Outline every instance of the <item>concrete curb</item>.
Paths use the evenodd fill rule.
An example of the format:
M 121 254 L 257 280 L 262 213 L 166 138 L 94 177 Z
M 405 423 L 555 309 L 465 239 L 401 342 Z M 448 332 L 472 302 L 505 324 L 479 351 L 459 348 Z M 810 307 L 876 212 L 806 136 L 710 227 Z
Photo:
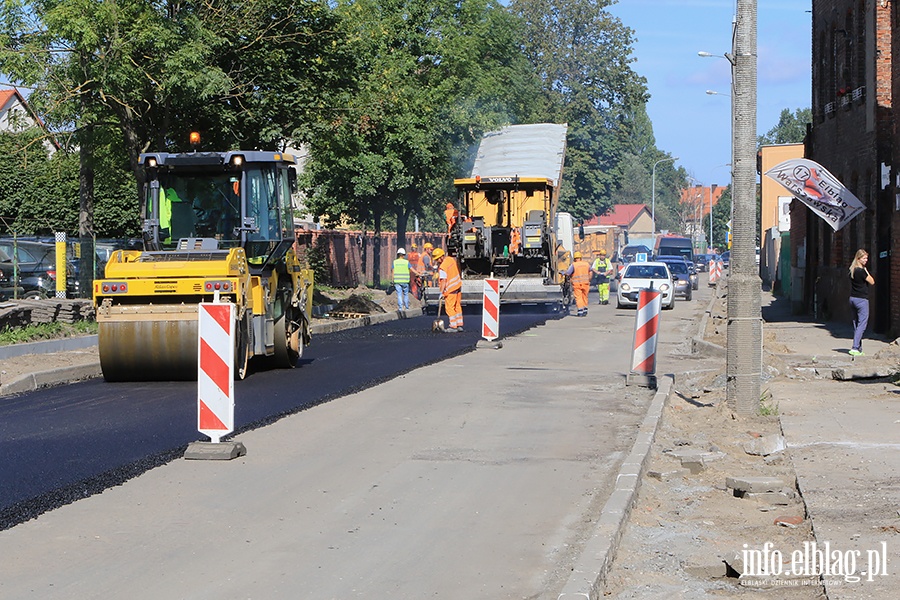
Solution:
M 7 383 L 0 385 L 0 396 L 4 396 L 34 391 L 38 389 L 102 376 L 99 360 L 91 363 L 41 371 L 21 376 Z M 39 354 L 75 350 L 95 346 L 97 342 L 97 335 L 13 345 L 7 348 L 18 351 L 4 355 L 0 352 L 0 359 L 31 354 Z M 310 327 L 312 334 L 324 334 L 401 319 L 406 319 L 419 316 L 423 313 L 422 309 L 408 309 L 375 314 L 364 317 L 317 325 Z
M 713 308 L 713 304 L 719 300 L 719 286 L 717 284 L 700 321 L 698 331 L 691 339 L 691 352 L 694 354 L 700 354 L 711 357 L 727 357 L 727 350 L 723 347 L 705 340 L 705 333 Z
M 616 478 L 615 488 L 603 508 L 594 530 L 562 591 L 558 596 L 558 600 L 596 600 L 602 597 L 605 581 L 616 554 L 617 549 L 637 497 L 653 443 L 661 421 L 663 409 L 673 389 L 674 376 L 667 375 L 661 378 L 659 387 L 640 427 L 631 451 L 622 464 Z
M 0 360 L 7 359 L 30 354 L 42 354 L 76 350 L 91 347 L 97 345 L 97 335 L 88 335 L 84 336 L 80 336 L 33 342 L 0 346 Z
M 99 362 L 57 368 L 23 375 L 7 383 L 0 386 L 0 396 L 4 396 L 14 394 L 33 391 L 45 387 L 49 387 L 65 383 L 98 377 L 102 375 Z
M 310 328 L 311 334 L 320 334 L 337 332 L 358 327 L 372 325 L 395 320 L 413 318 L 424 314 L 423 308 L 400 310 L 374 314 L 359 318 L 349 319 L 314 325 Z

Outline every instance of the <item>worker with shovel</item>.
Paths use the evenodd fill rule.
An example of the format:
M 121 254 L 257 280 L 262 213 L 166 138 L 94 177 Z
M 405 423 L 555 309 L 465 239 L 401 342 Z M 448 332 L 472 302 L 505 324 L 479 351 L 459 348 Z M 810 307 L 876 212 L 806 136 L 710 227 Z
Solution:
M 444 332 L 454 333 L 463 331 L 463 318 L 461 300 L 462 281 L 458 265 L 454 258 L 446 255 L 443 249 L 438 248 L 433 251 L 432 256 L 439 269 L 439 287 L 449 321 L 449 326 Z

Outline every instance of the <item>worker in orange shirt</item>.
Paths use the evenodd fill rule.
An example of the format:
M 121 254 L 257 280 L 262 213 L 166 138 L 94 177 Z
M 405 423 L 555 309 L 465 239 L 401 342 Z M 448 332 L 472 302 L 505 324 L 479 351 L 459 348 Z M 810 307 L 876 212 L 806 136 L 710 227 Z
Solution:
M 587 316 L 588 310 L 588 296 L 590 288 L 591 274 L 591 266 L 586 262 L 582 260 L 582 253 L 577 251 L 573 255 L 574 261 L 565 272 L 565 275 L 570 276 L 577 309 L 577 316 Z
M 444 305 L 449 321 L 449 327 L 444 330 L 448 333 L 454 333 L 463 331 L 463 318 L 461 300 L 461 277 L 457 262 L 453 257 L 447 256 L 443 250 L 439 248 L 433 251 L 433 258 L 439 269 L 439 281 L 441 294 L 444 299 Z
M 410 250 L 406 256 L 411 268 L 415 271 L 416 275 L 411 278 L 410 285 L 410 293 L 413 298 L 421 299 L 420 291 L 421 287 L 421 276 L 423 272 L 420 262 L 420 255 L 415 244 L 410 244 Z
M 459 212 L 452 203 L 447 203 L 445 211 L 445 219 L 447 223 L 448 229 L 449 234 L 457 221 L 459 216 Z

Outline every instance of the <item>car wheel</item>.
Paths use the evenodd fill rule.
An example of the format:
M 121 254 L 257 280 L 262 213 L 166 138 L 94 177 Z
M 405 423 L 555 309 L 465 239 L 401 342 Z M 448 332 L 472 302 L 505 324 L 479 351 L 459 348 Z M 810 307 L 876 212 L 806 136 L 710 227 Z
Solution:
M 47 296 L 41 292 L 35 290 L 31 290 L 33 291 L 26 292 L 23 297 L 24 299 L 28 300 L 45 299 Z
M 692 292 L 690 292 L 686 295 L 685 300 L 687 301 L 691 301 L 692 299 Z
M 616 303 L 616 307 L 619 309 L 625 308 L 621 301 L 617 299 Z

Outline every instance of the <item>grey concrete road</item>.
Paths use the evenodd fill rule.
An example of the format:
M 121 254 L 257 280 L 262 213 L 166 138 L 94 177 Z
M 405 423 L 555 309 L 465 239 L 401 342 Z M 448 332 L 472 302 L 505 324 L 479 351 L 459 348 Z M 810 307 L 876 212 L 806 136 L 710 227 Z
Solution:
M 635 312 L 593 305 L 587 318 L 568 317 L 505 340 L 502 350 L 484 349 L 415 371 L 371 389 L 324 404 L 239 437 L 249 454 L 230 462 L 176 460 L 117 487 L 46 514 L 0 534 L 0 598 L 263 598 L 268 599 L 423 598 L 556 598 L 590 540 L 624 457 L 630 451 L 654 391 L 626 385 Z M 669 344 L 681 342 L 683 323 L 695 319 L 699 303 L 694 300 L 664 313 L 662 335 Z

